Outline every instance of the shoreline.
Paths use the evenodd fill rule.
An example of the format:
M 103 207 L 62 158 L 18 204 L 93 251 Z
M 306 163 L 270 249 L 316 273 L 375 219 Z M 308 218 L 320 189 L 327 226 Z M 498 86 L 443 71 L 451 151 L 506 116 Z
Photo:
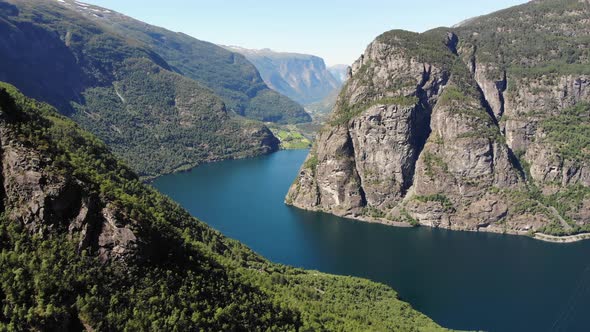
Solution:
M 563 244 L 564 243 L 573 243 L 582 241 L 586 240 L 590 240 L 590 233 L 582 233 L 573 235 L 561 236 L 555 236 L 542 233 L 534 233 L 533 237 L 534 239 L 546 242 L 557 243 Z
M 590 240 L 590 233 L 583 233 L 570 235 L 560 236 L 551 235 L 538 232 L 532 233 L 528 231 L 524 231 L 501 229 L 487 227 L 483 227 L 476 229 L 463 229 L 425 225 L 421 224 L 416 226 L 405 222 L 398 222 L 389 220 L 372 218 L 366 216 L 344 215 L 340 215 L 316 209 L 306 209 L 288 203 L 284 200 L 284 204 L 303 210 L 330 214 L 339 217 L 346 218 L 357 221 L 369 223 L 380 224 L 387 226 L 402 228 L 427 227 L 444 229 L 454 231 L 472 232 L 476 233 L 480 232 L 521 236 L 525 236 L 537 240 L 545 242 L 563 244 L 574 243 L 587 240 Z M 143 183 L 151 184 L 157 179 L 163 176 L 173 174 L 190 172 L 194 168 L 207 164 L 215 163 L 230 160 L 248 159 L 267 156 L 281 151 L 296 150 L 306 150 L 304 149 L 279 149 L 279 150 L 263 154 L 251 156 L 244 156 L 224 158 L 216 160 L 208 160 L 186 168 L 181 167 L 170 173 L 162 174 L 145 179 L 140 179 Z
M 310 148 L 292 149 L 285 149 L 279 148 L 278 150 L 266 153 L 257 154 L 253 155 L 239 156 L 232 156 L 224 157 L 216 159 L 211 159 L 197 162 L 193 163 L 188 163 L 178 167 L 172 171 L 163 173 L 156 175 L 143 176 L 139 176 L 140 181 L 146 184 L 151 184 L 158 179 L 165 176 L 183 173 L 188 173 L 192 171 L 192 170 L 201 166 L 227 161 L 237 160 L 252 159 L 268 156 L 283 151 L 308 150 Z
M 304 209 L 294 205 L 288 204 L 285 200 L 284 204 L 307 211 L 318 212 L 330 214 L 338 217 L 345 218 L 361 222 L 380 224 L 387 226 L 402 228 L 427 227 L 444 229 L 452 231 L 459 231 L 477 233 L 488 233 L 503 234 L 527 237 L 535 240 L 552 243 L 565 244 L 580 242 L 586 240 L 590 240 L 590 233 L 584 233 L 562 236 L 558 236 L 550 235 L 538 232 L 532 233 L 528 231 L 524 231 L 501 229 L 486 227 L 482 227 L 478 229 L 462 229 L 446 227 L 438 227 L 422 224 L 415 226 L 408 223 L 373 218 L 365 216 L 340 215 L 316 209 Z
M 304 149 L 278 149 L 278 150 L 266 153 L 257 154 L 253 155 L 239 156 L 233 156 L 223 157 L 211 159 L 200 161 L 193 163 L 187 163 L 178 167 L 170 172 L 161 173 L 156 175 L 143 176 L 139 176 L 139 181 L 140 181 L 146 184 L 151 184 L 158 179 L 165 176 L 184 173 L 188 173 L 192 171 L 192 170 L 201 166 L 227 161 L 237 160 L 252 159 L 268 156 L 281 151 L 290 150 L 306 150 Z

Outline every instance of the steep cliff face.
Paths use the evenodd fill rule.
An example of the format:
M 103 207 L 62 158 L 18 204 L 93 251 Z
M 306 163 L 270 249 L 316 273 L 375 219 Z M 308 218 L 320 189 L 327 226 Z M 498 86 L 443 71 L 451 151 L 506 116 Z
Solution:
M 590 32 L 590 4 L 586 1 L 554 1 L 537 1 L 473 20 L 461 27 L 458 31 L 463 40 L 459 49 L 470 66 L 498 120 L 510 147 L 518 154 L 525 154 L 524 161 L 529 164 L 532 179 L 544 185 L 557 181 L 563 186 L 579 183 L 588 186 L 587 173 L 589 160 L 584 151 L 573 152 L 585 148 L 584 143 L 578 141 L 588 134 L 584 126 L 588 124 L 584 106 L 590 99 L 590 74 L 588 70 L 587 37 Z M 494 49 L 494 45 L 499 45 L 499 51 Z M 580 126 L 574 125 L 577 120 Z
M 67 233 L 79 251 L 88 250 L 95 251 L 100 262 L 117 261 L 124 263 L 137 260 L 138 256 L 139 242 L 133 230 L 137 227 L 136 221 L 121 223 L 124 214 L 123 210 L 97 193 L 84 177 L 72 172 L 62 157 L 53 155 L 56 148 L 49 142 L 39 138 L 39 125 L 43 125 L 43 121 L 34 115 L 26 112 L 19 113 L 21 100 L 17 100 L 4 89 L 11 89 L 3 84 L 0 90 L 0 137 L 2 210 L 4 217 L 23 225 L 28 232 L 42 236 L 55 231 Z M 24 121 L 27 125 L 18 125 Z M 108 162 L 116 162 L 112 160 L 104 160 Z
M 534 2 L 470 21 L 454 29 L 438 29 L 421 34 L 398 31 L 391 31 L 379 36 L 353 65 L 350 77 L 338 99 L 330 123 L 323 128 L 299 176 L 288 193 L 286 202 L 302 208 L 388 223 L 401 222 L 457 229 L 520 232 L 535 231 L 562 234 L 586 231 L 590 222 L 585 209 L 590 201 L 588 177 L 589 119 L 588 57 L 586 49 L 590 12 L 588 3 L 577 1 L 545 1 Z M 531 47 L 528 38 L 545 41 Z
M 276 52 L 269 49 L 256 50 L 246 49 L 239 47 L 229 47 L 227 48 L 243 55 L 256 66 L 265 82 L 273 89 L 304 105 L 320 101 L 329 95 L 331 92 L 340 87 L 341 82 L 333 76 L 326 66 L 323 59 L 314 55 L 292 53 Z

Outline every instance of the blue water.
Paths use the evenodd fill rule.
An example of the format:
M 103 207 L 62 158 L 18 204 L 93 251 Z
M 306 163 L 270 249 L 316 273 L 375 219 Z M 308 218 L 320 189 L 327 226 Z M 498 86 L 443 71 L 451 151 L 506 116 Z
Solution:
M 237 239 L 272 261 L 330 273 L 363 277 L 390 285 L 402 298 L 443 326 L 456 329 L 473 329 L 493 331 L 590 331 L 590 241 L 568 244 L 552 244 L 516 236 L 482 233 L 457 232 L 427 228 L 398 228 L 360 222 L 320 213 L 307 212 L 284 205 L 283 200 L 308 151 L 280 151 L 269 156 L 204 165 L 189 172 L 165 176 L 155 181 L 154 186 L 177 201 L 194 215 L 228 236 Z

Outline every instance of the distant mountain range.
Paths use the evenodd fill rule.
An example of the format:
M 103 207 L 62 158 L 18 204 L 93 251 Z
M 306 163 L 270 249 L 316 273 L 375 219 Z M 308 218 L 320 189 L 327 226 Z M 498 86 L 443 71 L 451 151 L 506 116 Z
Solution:
M 338 80 L 341 84 L 345 82 L 347 78 L 347 71 L 349 66 L 347 65 L 342 64 L 338 64 L 336 65 L 330 66 L 329 65 L 328 70 L 336 80 Z
M 278 52 L 268 49 L 257 50 L 244 48 L 236 46 L 224 46 L 229 50 L 242 54 L 251 62 L 256 66 L 265 82 L 269 87 L 282 94 L 304 105 L 321 101 L 335 91 L 333 90 L 339 89 L 345 79 L 347 65 L 339 65 L 328 68 L 322 58 L 313 55 L 294 53 Z

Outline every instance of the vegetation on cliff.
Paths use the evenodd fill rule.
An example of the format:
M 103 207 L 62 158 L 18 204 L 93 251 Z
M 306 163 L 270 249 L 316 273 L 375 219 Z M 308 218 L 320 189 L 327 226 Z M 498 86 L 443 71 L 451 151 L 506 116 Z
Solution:
M 146 44 L 148 48 L 160 55 L 171 67 L 175 71 L 204 85 L 210 89 L 223 100 L 229 110 L 248 118 L 268 122 L 284 124 L 302 123 L 311 121 L 310 116 L 304 111 L 303 107 L 284 95 L 270 89 L 263 80 L 258 69 L 243 56 L 214 44 L 197 39 L 182 33 L 173 32 L 166 29 L 150 25 L 118 13 L 95 6 L 86 6 L 82 7 L 72 4 L 74 8 L 88 19 L 92 20 L 102 25 L 107 25 L 119 34 L 138 40 Z
M 538 232 L 559 235 L 574 234 L 589 231 L 590 181 L 589 129 L 588 125 L 590 94 L 589 54 L 590 2 L 575 0 L 535 1 L 469 20 L 457 27 L 436 29 L 422 33 L 394 30 L 379 35 L 352 66 L 352 75 L 339 95 L 331 120 L 320 132 L 310 160 L 315 163 L 305 164 L 287 196 L 289 204 L 308 209 L 325 211 L 354 218 L 372 217 L 384 222 L 405 219 L 427 226 L 524 234 Z

